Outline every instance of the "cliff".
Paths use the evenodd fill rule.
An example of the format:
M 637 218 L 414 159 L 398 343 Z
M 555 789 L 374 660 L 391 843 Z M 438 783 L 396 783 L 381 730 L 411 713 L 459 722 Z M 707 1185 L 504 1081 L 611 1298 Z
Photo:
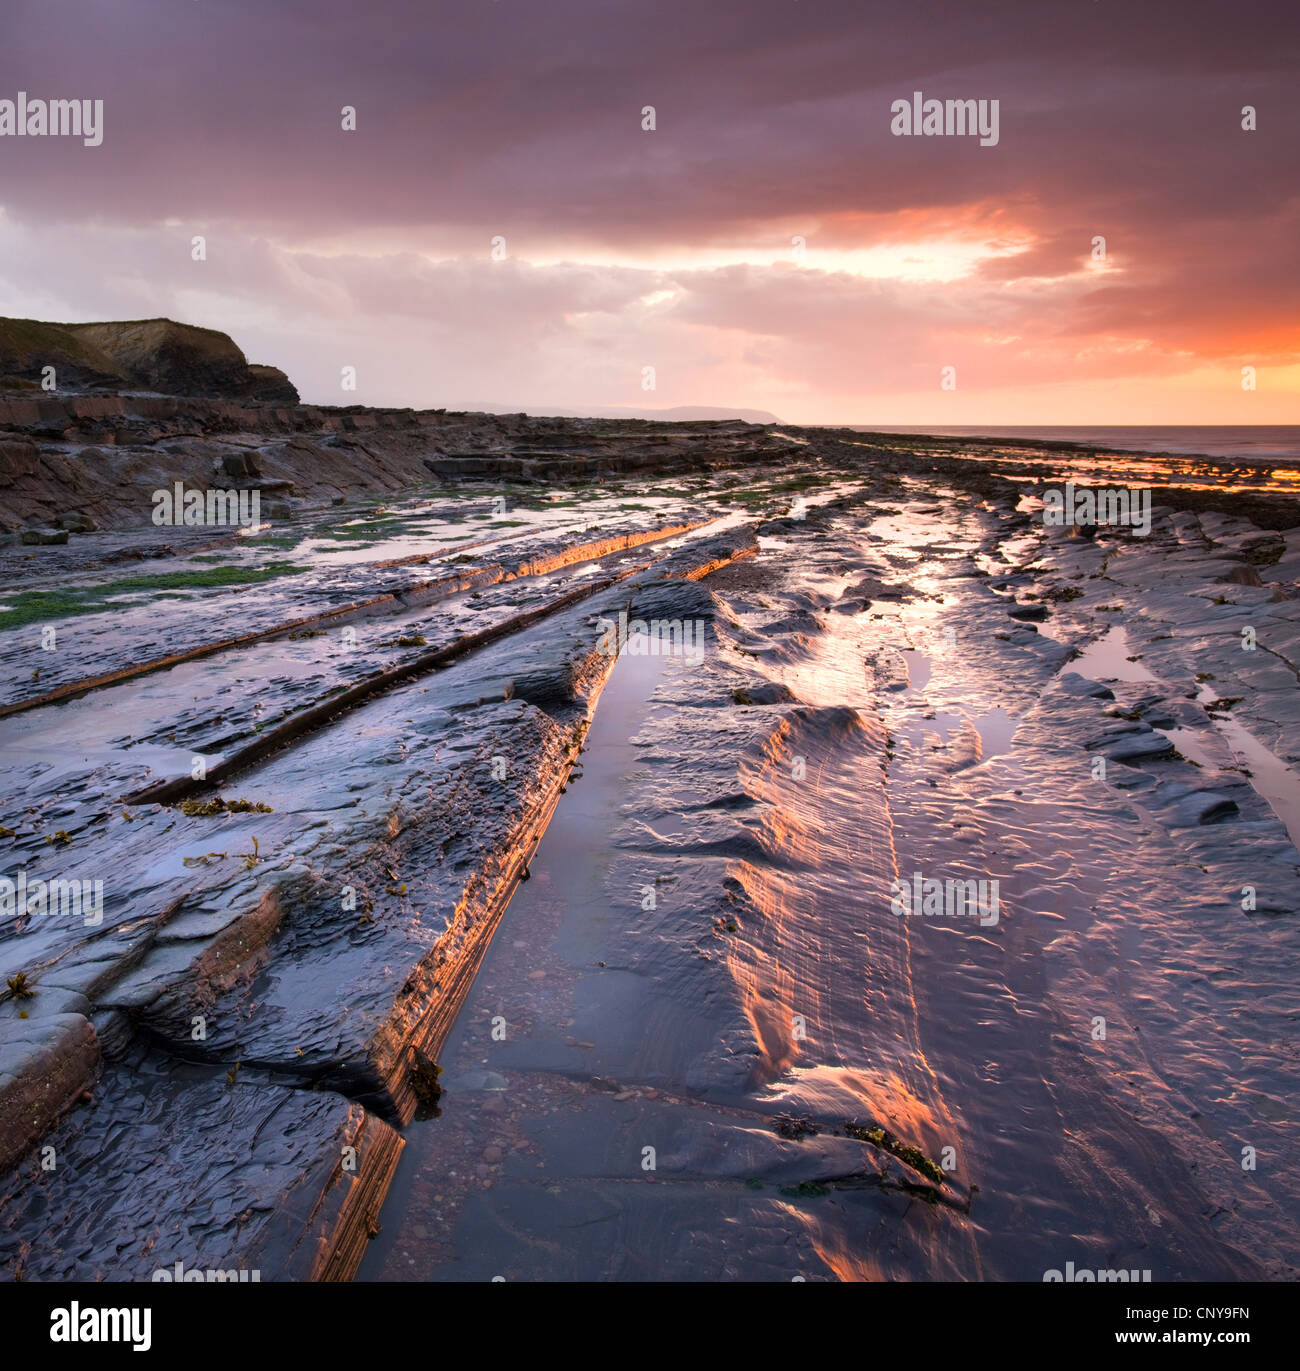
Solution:
M 274 367 L 250 365 L 240 349 L 226 333 L 163 319 L 67 324 L 0 317 L 0 390 L 40 394 L 44 367 L 52 366 L 57 393 L 141 391 L 173 395 L 297 404 L 299 395 L 284 373 Z

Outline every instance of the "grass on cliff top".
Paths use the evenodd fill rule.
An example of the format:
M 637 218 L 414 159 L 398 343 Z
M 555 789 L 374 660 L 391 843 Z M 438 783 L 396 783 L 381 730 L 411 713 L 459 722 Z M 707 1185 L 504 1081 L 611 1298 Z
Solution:
M 106 603 L 117 596 L 152 592 L 196 590 L 253 584 L 307 571 L 308 567 L 286 562 L 273 562 L 261 567 L 249 568 L 222 566 L 189 571 L 159 572 L 87 586 L 49 591 L 27 591 L 8 597 L 0 608 L 0 630 L 32 623 L 96 612 L 112 607 Z
M 56 363 L 66 358 L 89 364 L 99 364 L 110 373 L 115 370 L 112 363 L 93 346 L 63 325 L 42 321 L 14 318 L 2 318 L 0 322 L 0 353 L 21 363 L 42 359 Z

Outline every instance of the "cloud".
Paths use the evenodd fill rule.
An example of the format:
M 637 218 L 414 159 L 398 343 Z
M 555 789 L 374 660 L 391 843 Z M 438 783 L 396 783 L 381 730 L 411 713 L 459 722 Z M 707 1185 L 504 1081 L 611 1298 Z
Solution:
M 1157 420 L 1237 415 L 1241 404 L 1213 380 L 1248 362 L 1279 371 L 1300 360 L 1292 321 L 1300 304 L 1294 30 L 1284 5 L 1066 3 L 896 6 L 756 0 L 741 13 L 693 4 L 453 0 L 434 9 L 419 3 L 208 6 L 141 0 L 62 11 L 14 0 L 0 66 L 0 91 L 105 99 L 105 145 L 89 150 L 70 140 L 0 138 L 3 264 L 10 310 L 49 317 L 134 317 L 163 313 L 230 330 L 254 358 L 283 365 L 314 399 L 335 398 L 340 365 L 360 367 L 363 399 L 375 403 L 643 404 L 641 366 L 657 366 L 656 403 L 741 404 L 809 419 L 877 418 L 940 404 L 948 417 L 1004 403 L 1003 423 L 1052 398 L 1075 408 L 1058 419 L 1101 422 L 1121 394 Z M 913 92 L 1000 100 L 1000 142 L 891 136 L 888 105 Z M 1296 396 L 1262 387 L 1253 414 L 1276 422 Z M 939 366 L 959 367 L 959 392 L 937 395 Z M 207 262 L 189 260 L 194 233 L 208 238 Z M 1240 129 L 1241 105 L 1258 107 L 1259 129 Z M 1091 242 L 1106 238 L 1106 269 L 1090 264 Z M 357 132 L 339 128 L 344 104 L 357 107 Z M 640 128 L 645 104 L 656 106 L 656 131 Z M 488 256 L 495 236 L 506 238 L 506 261 Z M 807 242 L 802 266 L 790 257 L 795 235 Z M 1174 379 L 1197 374 L 1199 401 Z

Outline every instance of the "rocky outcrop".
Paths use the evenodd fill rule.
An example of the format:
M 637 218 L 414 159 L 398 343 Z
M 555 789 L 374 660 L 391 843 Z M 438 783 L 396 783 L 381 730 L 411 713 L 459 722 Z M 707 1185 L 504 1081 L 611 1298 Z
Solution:
M 704 470 L 779 458 L 800 451 L 780 434 L 736 421 L 677 425 L 496 416 L 438 410 L 343 408 L 181 396 L 110 394 L 0 396 L 0 533 L 52 526 L 79 531 L 63 520 L 78 514 L 103 529 L 148 527 L 153 511 L 152 492 L 181 480 L 190 489 L 260 488 L 265 518 L 278 517 L 265 500 L 272 493 L 320 503 L 365 492 L 393 492 L 423 485 L 507 480 L 521 483 L 592 482 L 633 473 Z
M 92 1085 L 99 1067 L 99 1044 L 91 1023 L 80 1013 L 63 1012 L 68 1007 L 60 1002 L 50 1014 L 26 1015 L 6 1023 L 6 1031 L 0 1047 L 0 1173 L 9 1170 Z
M 0 381 L 6 389 L 39 393 L 51 367 L 55 389 L 60 392 L 140 390 L 165 394 L 297 404 L 299 395 L 284 373 L 273 367 L 249 364 L 240 349 L 227 334 L 166 319 L 68 324 L 0 318 Z
M 788 1275 L 803 1208 L 780 1203 L 840 1189 L 904 1204 L 930 1176 L 879 1139 L 907 1137 L 912 1158 L 934 1156 L 956 1130 L 922 1050 L 909 949 L 883 887 L 919 851 L 965 859 L 966 825 L 981 825 L 983 852 L 1066 853 L 1007 894 L 1013 918 L 953 955 L 1006 964 L 995 939 L 1039 916 L 1074 1016 L 1114 990 L 1091 979 L 1135 928 L 1153 965 L 1169 936 L 1188 938 L 1187 968 L 1286 952 L 1278 920 L 1294 915 L 1295 848 L 1218 735 L 1236 726 L 1294 749 L 1297 602 L 1288 596 L 1300 543 L 1231 521 L 1157 514 L 1149 544 L 1049 534 L 977 471 L 968 492 L 956 466 L 904 486 L 912 456 L 736 423 L 659 424 L 317 407 L 119 394 L 0 400 L 0 515 L 87 537 L 7 548 L 0 696 L 0 724 L 0 870 L 43 892 L 0 907 L 0 1237 L 0 1279 L 154 1279 L 183 1267 L 240 1279 L 340 1279 L 357 1270 L 412 1117 L 463 1111 L 467 1076 L 447 1065 L 449 1035 L 490 941 L 520 949 L 527 985 L 553 984 L 536 904 L 499 923 L 520 882 L 562 903 L 538 841 L 578 870 L 587 851 L 614 854 L 587 897 L 607 924 L 556 982 L 580 985 L 600 1033 L 512 995 L 510 1052 L 538 1051 L 547 1085 L 509 1086 L 521 1114 L 574 1083 L 597 1148 L 573 1151 L 601 1205 L 639 1160 L 624 1140 L 683 1138 L 661 1154 L 683 1212 L 722 1193 L 736 1224 L 773 1236 L 749 1274 Z M 148 524 L 150 489 L 175 482 L 279 491 L 296 521 L 269 542 L 183 562 Z M 1123 600 L 1154 683 L 1133 699 L 1059 669 Z M 627 791 L 590 725 L 613 667 L 608 626 L 641 622 L 664 651 L 633 651 L 602 708 L 627 740 Z M 517 1196 L 491 1167 L 526 1167 L 532 1196 L 559 1184 L 548 1154 L 500 1146 L 475 1136 L 475 1203 Z M 1221 1015 L 1272 1071 L 1289 1002 L 1244 1025 L 1214 976 L 1198 975 L 1179 995 Z M 797 1071 L 788 1026 L 807 1000 L 836 1031 L 836 1066 Z M 859 1130 L 795 1149 L 754 1123 L 777 1105 L 797 1108 Z M 550 819 L 579 780 L 579 823 L 598 808 L 621 819 L 594 843 L 568 847 Z M 1035 1054 L 1057 1038 L 1045 1014 L 1020 1078 L 1070 1080 L 1069 1044 L 1047 1077 Z M 1072 845 L 1088 841 L 1091 872 L 1139 872 L 1135 888 L 1077 882 Z M 1194 1067 L 1208 1049 L 1171 1014 L 1157 1027 Z M 819 1230 L 822 1251 L 846 1252 L 872 1224 L 845 1210 L 846 1239 Z M 1050 610 L 1053 638 L 1007 616 L 1017 600 Z M 1176 755 L 1173 727 L 1205 742 L 1207 768 Z M 1007 766 L 1052 781 L 1022 807 Z M 1236 1041 L 1222 1045 L 1207 1097 L 1217 1109 Z M 698 1263 L 730 1277 L 728 1227 Z M 1266 1127 L 1234 1103 L 1217 1137 Z M 601 1137 L 604 1103 L 647 1112 Z M 711 1093 L 727 1116 L 680 1124 Z M 1259 920 L 1222 895 L 1257 887 Z M 1019 755 L 998 744 L 1001 714 L 1013 722 Z M 1164 1002 L 1142 990 L 1143 1033 Z M 1105 758 L 1113 790 L 1098 791 L 1091 764 Z M 1214 579 L 1249 565 L 1263 585 Z M 1047 1095 L 1034 1103 L 1049 1130 L 1060 1116 Z M 959 1212 L 937 1183 L 939 1223 Z M 1141 1096 L 1105 1103 L 1114 1124 Z M 973 1082 L 961 1106 L 983 1108 L 984 1085 Z M 362 489 L 389 495 L 335 510 Z M 118 560 L 162 560 L 128 575 Z M 896 1088 L 875 1069 L 897 1060 Z
M 0 928 L 0 1103 L 6 1106 L 0 1137 L 0 1270 L 6 1279 L 150 1279 L 174 1267 L 256 1273 L 259 1279 L 349 1279 L 361 1258 L 403 1144 L 399 1130 L 437 1100 L 440 1048 L 503 912 L 579 762 L 585 731 L 616 658 L 603 646 L 600 622 L 659 590 L 678 614 L 700 595 L 690 574 L 756 553 L 752 530 L 735 530 L 675 549 L 653 569 L 633 563 L 607 580 L 586 582 L 462 643 L 437 661 L 421 658 L 370 688 L 299 715 L 291 747 L 241 761 L 240 783 L 273 789 L 289 774 L 311 776 L 301 802 L 220 811 L 142 804 L 94 857 L 91 836 L 72 817 L 59 845 L 75 844 L 84 868 L 156 869 L 124 899 L 111 879 L 99 920 L 36 916 Z M 341 754 L 339 726 L 360 719 L 419 720 L 399 762 L 381 728 L 330 781 L 331 797 L 318 784 Z M 586 550 L 631 551 L 649 540 L 628 534 Z M 559 553 L 523 561 L 520 573 L 567 564 Z M 379 771 L 385 788 L 363 799 L 356 783 Z M 52 1147 L 58 1170 L 42 1170 L 36 1144 Z M 225 860 L 242 825 L 248 853 Z M 185 854 L 158 865 L 160 851 Z

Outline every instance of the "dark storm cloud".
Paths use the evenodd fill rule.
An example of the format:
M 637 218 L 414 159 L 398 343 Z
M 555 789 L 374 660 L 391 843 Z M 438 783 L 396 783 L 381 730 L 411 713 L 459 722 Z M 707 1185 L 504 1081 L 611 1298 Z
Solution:
M 433 317 L 465 297 L 417 257 L 485 256 L 491 236 L 505 236 L 513 259 L 676 263 L 674 280 L 602 268 L 485 276 L 466 266 L 483 305 L 458 322 L 467 330 L 516 325 L 549 337 L 600 315 L 646 327 L 640 291 L 677 292 L 653 319 L 766 338 L 744 356 L 784 360 L 810 386 L 793 351 L 804 327 L 841 327 L 835 347 L 870 323 L 916 343 L 915 367 L 930 367 L 933 340 L 992 319 L 1027 348 L 1072 334 L 1084 349 L 1116 337 L 1140 340 L 1145 366 L 1166 367 L 1165 353 L 1209 357 L 1259 345 L 1281 363 L 1297 356 L 1286 322 L 1296 311 L 1299 27 L 1293 4 L 1049 2 L 942 4 L 760 0 L 743 4 L 506 0 L 292 4 L 159 0 L 50 4 L 19 0 L 6 8 L 0 94 L 104 99 L 104 146 L 88 150 L 72 139 L 0 138 L 0 204 L 46 272 L 59 273 L 32 235 L 67 228 L 94 296 L 93 255 L 125 281 L 139 273 L 141 301 L 197 307 L 176 267 L 190 232 L 208 232 L 227 252 L 224 286 L 215 250 L 203 290 L 227 302 L 218 315 L 289 314 L 308 296 L 327 318 L 341 306 L 376 319 L 420 299 Z M 985 258 L 960 282 L 888 289 L 840 275 L 815 257 L 943 234 L 1013 240 L 1022 251 Z M 891 136 L 890 103 L 912 94 L 1000 101 L 1000 142 Z M 770 270 L 732 277 L 688 270 L 712 246 L 787 254 L 794 233 L 809 238 L 808 279 Z M 1094 235 L 1104 235 L 1116 273 L 1063 288 L 1034 288 L 1081 271 Z M 165 255 L 152 270 L 135 259 L 146 241 Z M 357 132 L 339 130 L 341 106 L 357 107 Z M 1258 108 L 1258 131 L 1241 132 L 1241 106 Z M 656 106 L 657 131 L 640 130 L 644 104 Z

